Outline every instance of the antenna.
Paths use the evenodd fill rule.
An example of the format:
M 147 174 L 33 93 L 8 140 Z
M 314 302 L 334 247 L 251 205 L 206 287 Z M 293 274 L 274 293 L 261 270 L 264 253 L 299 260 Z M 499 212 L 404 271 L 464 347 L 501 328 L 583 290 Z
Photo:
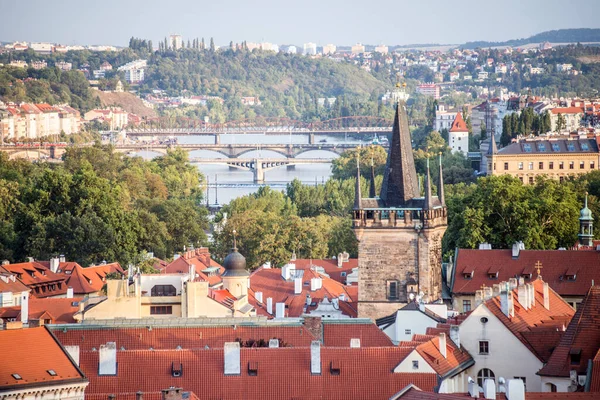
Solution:
M 217 180 L 218 176 L 219 175 L 215 174 L 215 205 L 218 205 L 218 185 Z

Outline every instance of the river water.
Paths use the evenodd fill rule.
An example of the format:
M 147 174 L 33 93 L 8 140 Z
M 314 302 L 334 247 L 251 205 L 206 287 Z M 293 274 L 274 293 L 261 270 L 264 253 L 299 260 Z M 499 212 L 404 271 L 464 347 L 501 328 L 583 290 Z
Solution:
M 227 204 L 231 199 L 251 193 L 256 192 L 261 185 L 253 183 L 253 172 L 234 168 L 223 165 L 205 165 L 197 163 L 198 168 L 208 179 L 211 185 L 216 182 L 220 185 L 225 184 L 242 184 L 242 187 L 210 187 L 208 193 L 209 204 Z M 331 164 L 302 164 L 289 169 L 285 165 L 265 172 L 265 185 L 271 186 L 276 190 L 284 190 L 286 184 L 297 178 L 305 184 L 322 184 L 331 176 Z M 289 135 L 239 134 L 221 134 L 220 139 L 220 144 L 308 144 L 308 136 L 299 134 Z M 372 143 L 373 137 L 365 136 L 359 139 L 340 135 L 331 136 L 327 135 L 315 135 L 315 141 L 320 142 L 324 140 L 330 144 L 341 143 L 361 145 L 366 145 Z M 247 153 L 241 156 L 245 159 L 254 158 L 286 158 L 281 153 L 258 149 Z M 189 144 L 214 143 L 214 136 L 181 136 L 177 138 L 179 144 Z M 296 158 L 325 158 L 332 159 L 339 156 L 335 153 L 322 150 L 314 150 L 300 154 Z M 190 151 L 190 157 L 219 158 L 228 158 L 217 152 L 204 150 Z M 138 154 L 144 157 L 151 157 L 157 155 L 154 153 L 144 152 Z

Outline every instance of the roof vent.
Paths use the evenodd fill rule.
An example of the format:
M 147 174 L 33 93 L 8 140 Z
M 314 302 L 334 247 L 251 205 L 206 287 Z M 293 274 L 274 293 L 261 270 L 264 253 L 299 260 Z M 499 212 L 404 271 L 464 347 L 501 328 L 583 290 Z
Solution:
M 172 362 L 171 371 L 172 376 L 175 377 L 181 377 L 183 373 L 183 367 L 181 363 L 180 363 L 179 367 L 176 367 L 174 363 L 175 362 Z
M 335 361 L 331 361 L 330 366 L 330 371 L 331 375 L 338 376 L 340 375 L 341 371 L 341 366 L 339 361 L 333 360 Z
M 257 376 L 258 374 L 258 362 L 249 362 L 248 365 L 248 375 L 251 376 Z

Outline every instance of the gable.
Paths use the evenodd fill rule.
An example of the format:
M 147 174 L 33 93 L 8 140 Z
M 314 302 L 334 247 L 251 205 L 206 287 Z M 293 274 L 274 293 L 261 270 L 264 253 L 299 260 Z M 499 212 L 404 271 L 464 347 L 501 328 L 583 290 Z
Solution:
M 394 368 L 393 373 L 431 373 L 435 374 L 436 372 L 422 356 L 415 350 L 413 350 Z M 418 363 L 418 368 L 414 368 L 413 365 L 415 361 Z

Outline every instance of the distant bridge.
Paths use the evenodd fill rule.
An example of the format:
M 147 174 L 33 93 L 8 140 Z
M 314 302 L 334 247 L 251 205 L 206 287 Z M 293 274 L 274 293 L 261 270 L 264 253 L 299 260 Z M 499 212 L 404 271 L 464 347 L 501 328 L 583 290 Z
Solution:
M 236 168 L 253 172 L 254 176 L 254 183 L 264 183 L 264 173 L 269 170 L 283 166 L 293 166 L 301 164 L 331 163 L 330 159 L 317 158 L 311 159 L 285 158 L 287 159 L 264 158 L 244 159 L 236 159 L 234 160 L 226 159 L 191 158 L 188 160 L 192 163 L 226 165 L 233 168 Z

